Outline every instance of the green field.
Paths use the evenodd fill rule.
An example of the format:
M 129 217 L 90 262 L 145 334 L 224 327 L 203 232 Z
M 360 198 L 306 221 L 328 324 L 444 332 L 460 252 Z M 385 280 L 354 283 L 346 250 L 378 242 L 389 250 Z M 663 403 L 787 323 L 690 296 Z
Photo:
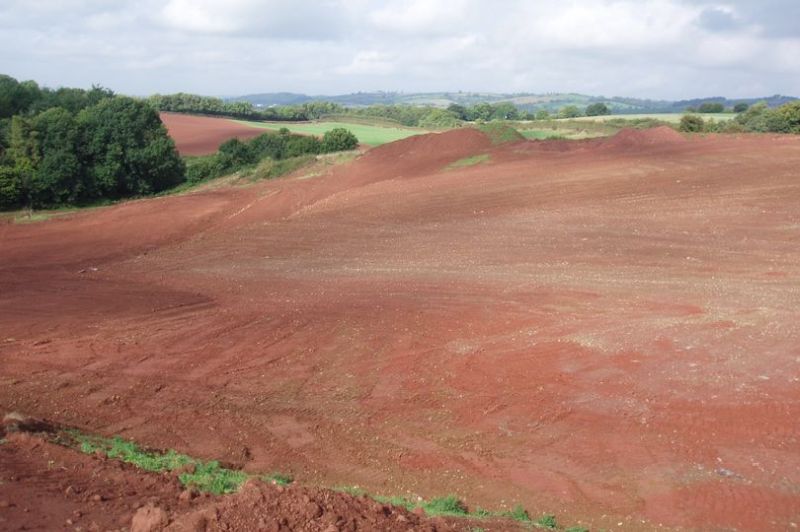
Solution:
M 570 120 L 583 121 L 603 122 L 616 119 L 632 120 L 641 119 L 653 119 L 673 123 L 679 123 L 684 113 L 652 113 L 648 114 L 623 114 L 587 117 L 578 117 Z M 717 121 L 724 120 L 729 120 L 737 116 L 736 113 L 707 113 L 699 115 L 706 119 L 712 118 Z
M 345 128 L 352 132 L 358 139 L 360 143 L 372 146 L 377 146 L 412 136 L 427 133 L 425 130 L 412 128 L 379 126 L 366 124 L 335 121 L 325 121 L 305 123 L 265 122 L 241 121 L 237 119 L 239 123 L 253 127 L 274 130 L 286 128 L 295 133 L 317 135 L 322 135 L 333 128 Z

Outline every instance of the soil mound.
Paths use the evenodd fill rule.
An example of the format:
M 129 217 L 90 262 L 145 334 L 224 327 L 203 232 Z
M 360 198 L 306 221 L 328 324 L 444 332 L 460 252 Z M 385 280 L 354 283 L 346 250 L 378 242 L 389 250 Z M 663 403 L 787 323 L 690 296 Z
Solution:
M 607 140 L 604 144 L 608 147 L 627 149 L 644 147 L 674 145 L 686 143 L 687 139 L 678 132 L 667 126 L 660 126 L 658 127 L 642 130 L 627 128 L 620 131 L 615 135 Z
M 485 133 L 473 128 L 462 128 L 444 132 L 414 136 L 373 149 L 360 159 L 354 169 L 370 171 L 381 178 L 376 180 L 413 177 L 438 171 L 450 163 L 465 157 L 473 155 L 492 146 L 492 141 Z
M 356 497 L 348 494 L 324 489 L 301 487 L 286 488 L 269 485 L 256 481 L 250 481 L 236 494 L 219 499 L 214 503 L 178 518 L 166 529 L 170 531 L 197 530 L 268 530 L 281 531 L 302 530 L 312 532 L 322 532 L 344 530 L 407 531 L 453 531 L 458 529 L 441 520 L 433 520 L 413 514 L 405 509 L 379 503 L 365 496 Z

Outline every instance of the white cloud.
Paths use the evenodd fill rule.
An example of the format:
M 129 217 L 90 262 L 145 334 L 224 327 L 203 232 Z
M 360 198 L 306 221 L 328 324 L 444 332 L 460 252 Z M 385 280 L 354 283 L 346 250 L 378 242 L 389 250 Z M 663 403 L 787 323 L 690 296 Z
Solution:
M 345 66 L 337 68 L 335 72 L 345 75 L 385 75 L 391 73 L 394 69 L 394 63 L 388 54 L 372 50 L 374 51 L 361 51 L 357 53 L 349 64 Z
M 160 11 L 160 21 L 168 27 L 189 32 L 253 36 L 264 38 L 303 39 L 325 39 L 337 35 L 342 29 L 345 11 L 332 2 L 305 0 L 227 0 L 223 2 L 216 0 L 169 0 Z
M 533 25 L 533 33 L 541 45 L 551 48 L 584 49 L 600 49 L 604 48 L 648 51 L 652 49 L 676 44 L 686 37 L 694 22 L 701 12 L 699 8 L 687 6 L 664 0 L 631 2 L 627 1 L 614 1 L 590 0 L 582 2 L 567 2 L 552 6 L 538 16 L 533 12 L 529 23 Z
M 439 0 L 394 0 L 368 14 L 367 19 L 376 30 L 383 31 L 388 31 L 404 33 L 417 36 L 424 35 L 448 35 L 462 27 L 472 9 L 470 3 L 466 0 L 453 0 L 446 2 Z
M 178 91 L 228 95 L 286 90 L 322 94 L 378 89 L 409 90 L 575 91 L 605 94 L 675 98 L 722 94 L 738 97 L 760 92 L 800 94 L 800 26 L 790 23 L 800 4 L 797 0 L 763 0 L 764 9 L 746 0 L 502 0 L 490 3 L 477 0 L 235 0 L 45 1 L 5 0 L 0 7 L 0 70 L 19 78 L 34 79 L 50 86 L 103 84 L 118 91 L 138 94 Z

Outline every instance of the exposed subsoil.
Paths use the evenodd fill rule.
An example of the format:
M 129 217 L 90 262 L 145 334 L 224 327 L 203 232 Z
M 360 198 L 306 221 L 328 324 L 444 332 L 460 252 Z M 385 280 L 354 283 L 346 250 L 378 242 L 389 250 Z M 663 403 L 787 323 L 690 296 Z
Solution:
M 265 130 L 243 125 L 231 119 L 162 112 L 160 116 L 169 133 L 174 140 L 178 151 L 182 155 L 208 155 L 216 152 L 221 144 L 233 138 L 244 140 L 264 134 Z
M 37 224 L 0 226 L 0 409 L 21 411 L 106 435 L 119 434 L 151 446 L 227 461 L 253 472 L 286 471 L 307 484 L 356 485 L 378 494 L 436 496 L 454 492 L 470 504 L 501 510 L 520 503 L 534 513 L 555 512 L 562 524 L 590 524 L 593 528 L 787 530 L 800 524 L 800 163 L 800 138 L 765 135 L 685 138 L 659 129 L 588 141 L 528 141 L 496 147 L 474 129 L 414 137 L 373 150 L 325 175 L 127 203 Z M 449 163 L 480 153 L 490 153 L 490 163 L 448 170 Z

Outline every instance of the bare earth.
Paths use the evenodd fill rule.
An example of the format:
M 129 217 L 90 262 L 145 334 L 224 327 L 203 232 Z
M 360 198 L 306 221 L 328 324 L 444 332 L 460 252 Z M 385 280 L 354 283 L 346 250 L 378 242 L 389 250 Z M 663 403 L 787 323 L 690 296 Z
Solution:
M 561 523 L 632 529 L 789 530 L 800 521 L 800 137 L 760 136 L 684 138 L 670 130 L 659 129 L 588 141 L 529 141 L 495 147 L 475 129 L 415 137 L 378 148 L 322 177 L 281 180 L 128 203 L 38 224 L 0 226 L 0 411 L 20 411 L 107 435 L 119 434 L 147 445 L 235 463 L 251 471 L 291 472 L 302 482 L 360 486 L 377 494 L 461 495 L 468 504 L 498 509 L 520 503 L 534 512 L 556 512 Z M 482 152 L 492 155 L 489 164 L 447 170 L 448 164 Z
M 233 138 L 244 140 L 264 134 L 264 130 L 246 126 L 229 119 L 171 113 L 160 113 L 161 119 L 176 144 L 177 149 L 181 155 L 208 155 L 216 152 L 221 144 Z

